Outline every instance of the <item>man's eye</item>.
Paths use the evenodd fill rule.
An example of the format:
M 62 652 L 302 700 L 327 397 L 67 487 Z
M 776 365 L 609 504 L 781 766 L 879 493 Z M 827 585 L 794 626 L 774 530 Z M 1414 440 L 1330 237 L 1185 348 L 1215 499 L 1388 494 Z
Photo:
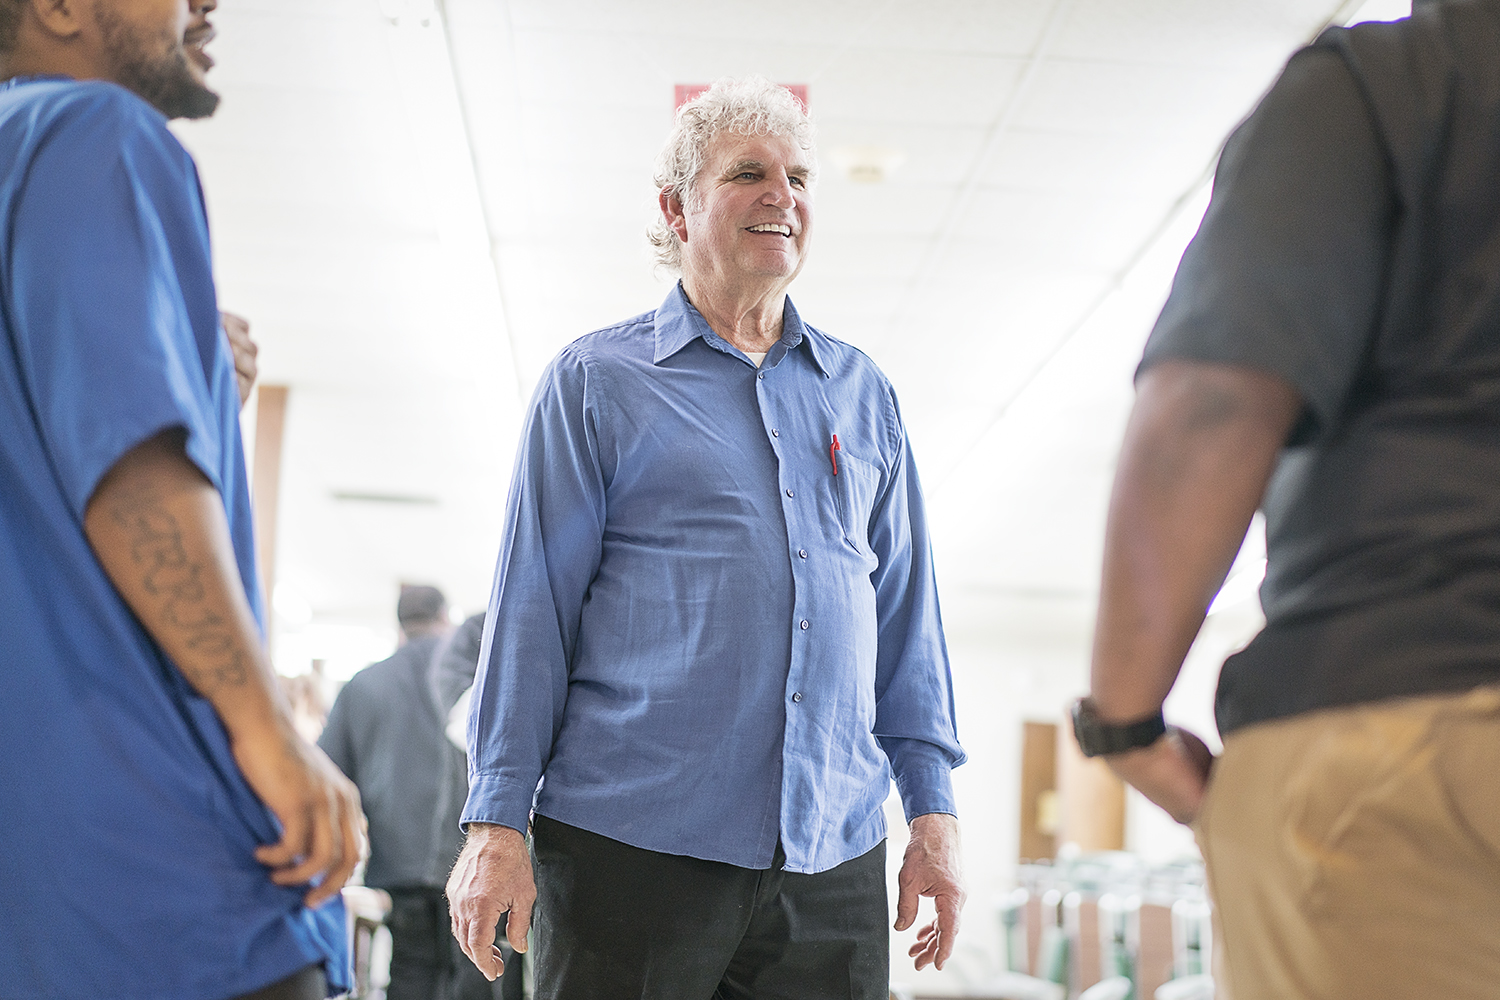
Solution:
M 802 188 L 806 186 L 806 181 L 803 177 L 794 177 L 789 178 L 791 183 Z
M 737 179 L 755 179 L 759 176 L 755 173 L 748 170 L 737 175 Z

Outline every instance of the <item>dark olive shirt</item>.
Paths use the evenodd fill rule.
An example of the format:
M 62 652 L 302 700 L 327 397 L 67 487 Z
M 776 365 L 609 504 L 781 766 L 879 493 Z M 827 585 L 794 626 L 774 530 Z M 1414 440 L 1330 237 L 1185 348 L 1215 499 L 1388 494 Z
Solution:
M 1421 6 L 1410 20 L 1331 30 L 1292 58 L 1280 80 L 1225 147 L 1205 223 L 1185 256 L 1141 367 L 1170 358 L 1236 363 L 1276 372 L 1297 387 L 1306 406 L 1265 497 L 1269 568 L 1262 594 L 1268 625 L 1249 647 L 1226 662 L 1217 695 L 1220 730 L 1325 707 L 1467 688 L 1500 680 L 1500 0 L 1458 0 Z

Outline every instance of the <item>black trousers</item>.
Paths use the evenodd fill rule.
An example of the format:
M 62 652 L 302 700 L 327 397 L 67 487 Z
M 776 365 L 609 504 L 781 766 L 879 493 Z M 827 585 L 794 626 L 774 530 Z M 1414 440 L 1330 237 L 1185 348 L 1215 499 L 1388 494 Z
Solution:
M 758 870 L 643 850 L 537 815 L 533 829 L 533 864 L 537 882 L 535 996 L 542 1000 L 887 1000 L 889 972 L 889 939 L 884 842 L 862 856 L 818 875 L 787 873 L 779 846 L 772 869 Z
M 387 889 L 392 898 L 392 909 L 386 921 L 392 936 L 392 953 L 387 1000 L 521 1000 L 521 956 L 511 955 L 505 945 L 506 972 L 494 985 L 489 982 L 463 953 L 452 933 L 448 905 L 443 889 L 434 887 Z
M 233 1000 L 325 1000 L 327 992 L 327 982 L 322 965 L 311 965 L 288 977 L 248 994 L 241 995 Z

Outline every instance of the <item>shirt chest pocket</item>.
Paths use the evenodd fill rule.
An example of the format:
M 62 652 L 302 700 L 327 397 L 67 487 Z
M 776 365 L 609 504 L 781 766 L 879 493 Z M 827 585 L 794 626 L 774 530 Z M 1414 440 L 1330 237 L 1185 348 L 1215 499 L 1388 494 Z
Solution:
M 870 553 L 869 526 L 879 484 L 879 472 L 876 467 L 841 450 L 838 454 L 838 474 L 833 477 L 835 498 L 839 516 L 841 531 L 846 542 L 861 553 Z

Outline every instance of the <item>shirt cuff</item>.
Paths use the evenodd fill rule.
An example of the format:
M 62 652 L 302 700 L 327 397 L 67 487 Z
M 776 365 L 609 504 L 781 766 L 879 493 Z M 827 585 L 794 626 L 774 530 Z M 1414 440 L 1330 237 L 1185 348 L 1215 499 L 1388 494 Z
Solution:
M 951 781 L 951 769 L 945 766 L 929 766 L 908 770 L 896 777 L 896 785 L 902 800 L 905 816 L 908 823 L 917 816 L 932 813 L 945 813 L 957 816 Z
M 512 779 L 497 774 L 477 774 L 471 776 L 469 794 L 460 819 L 460 826 L 466 830 L 469 823 L 485 823 L 506 826 L 524 834 L 527 830 L 536 787 L 524 788 Z

